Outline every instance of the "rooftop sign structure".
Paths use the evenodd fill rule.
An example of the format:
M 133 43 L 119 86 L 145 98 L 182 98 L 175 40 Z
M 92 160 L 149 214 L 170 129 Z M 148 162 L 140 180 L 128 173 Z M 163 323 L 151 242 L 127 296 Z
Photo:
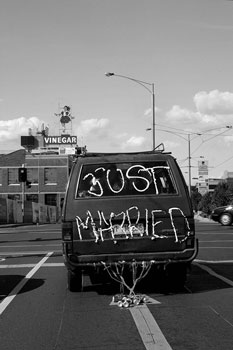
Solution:
M 61 110 L 59 113 L 55 113 L 55 115 L 59 117 L 60 121 L 61 128 L 60 130 L 61 134 L 66 134 L 69 129 L 70 134 L 71 132 L 72 134 L 72 121 L 74 118 L 71 113 L 71 107 L 67 105 L 65 105 Z
M 67 145 L 71 144 L 72 145 L 77 144 L 77 136 L 66 135 L 63 135 L 59 136 L 50 136 L 44 137 L 44 141 L 45 145 L 56 145 L 54 144 L 63 145 Z

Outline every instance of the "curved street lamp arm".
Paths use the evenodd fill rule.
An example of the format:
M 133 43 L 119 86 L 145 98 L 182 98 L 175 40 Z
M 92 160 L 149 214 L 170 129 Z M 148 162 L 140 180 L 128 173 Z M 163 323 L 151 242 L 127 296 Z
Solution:
M 112 72 L 107 72 L 106 71 L 105 76 L 109 77 L 114 76 L 130 80 L 140 85 L 144 88 L 151 94 L 152 98 L 152 116 L 153 120 L 152 120 L 153 138 L 153 142 L 152 149 L 154 152 L 155 148 L 155 96 L 154 87 L 154 83 L 151 83 L 136 79 L 128 76 L 116 74 Z M 148 84 L 150 87 L 150 88 L 147 86 Z
M 108 77 L 114 76 L 124 78 L 130 80 L 139 84 L 142 86 L 148 91 L 152 94 L 154 93 L 154 84 L 152 83 L 147 82 L 143 81 L 127 76 L 117 74 L 108 72 L 104 74 Z M 145 85 L 147 85 L 151 86 L 151 89 L 150 89 Z

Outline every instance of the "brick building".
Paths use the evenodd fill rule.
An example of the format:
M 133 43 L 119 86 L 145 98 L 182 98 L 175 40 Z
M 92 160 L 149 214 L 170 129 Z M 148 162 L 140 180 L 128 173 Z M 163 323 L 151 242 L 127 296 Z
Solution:
M 69 174 L 72 164 L 72 156 L 67 154 L 61 154 L 59 147 L 53 147 L 53 149 L 48 147 L 44 149 L 39 148 L 31 152 L 21 149 L 11 153 L 0 155 L 0 197 L 5 198 L 21 200 L 24 196 L 24 200 L 50 205 L 56 206 L 60 214 L 62 204 L 64 197 Z M 27 169 L 27 180 L 31 183 L 29 187 L 25 183 L 19 182 L 18 173 L 18 169 L 23 166 Z

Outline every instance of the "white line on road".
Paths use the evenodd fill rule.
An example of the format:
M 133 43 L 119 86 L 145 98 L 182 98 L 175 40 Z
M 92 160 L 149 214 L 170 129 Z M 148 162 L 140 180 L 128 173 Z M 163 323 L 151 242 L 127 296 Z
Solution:
M 167 341 L 158 325 L 146 304 L 142 304 L 144 305 L 140 305 L 127 308 L 130 312 L 132 316 L 138 330 L 139 334 L 141 337 L 146 350 L 172 350 L 172 349 Z M 156 304 L 160 304 L 160 302 L 150 297 L 146 296 L 147 301 L 152 305 Z M 110 304 L 111 306 L 119 304 L 113 301 Z
M 13 257 L 20 257 L 28 255 L 43 255 L 49 252 L 45 250 L 46 251 L 25 251 L 19 252 L 21 251 L 17 252 L 0 252 L 0 256 Z M 60 253 L 61 255 L 62 251 L 60 250 L 53 250 L 53 254 L 56 253 Z
M 0 315 L 2 314 L 7 307 L 13 300 L 19 292 L 24 286 L 28 281 L 37 271 L 45 262 L 53 253 L 54 252 L 48 252 L 45 257 L 38 262 L 32 269 L 24 278 L 21 282 L 16 285 L 16 286 L 10 293 L 0 304 Z
M 40 246 L 44 247 L 44 245 L 42 244 L 37 244 L 31 245 L 33 244 L 30 244 L 26 245 L 1 245 L 0 249 L 1 248 L 20 248 L 25 247 L 23 248 L 38 247 L 42 247 Z M 61 246 L 61 244 L 46 244 L 46 248 L 48 246 Z
M 196 259 L 192 262 L 202 263 L 211 264 L 228 264 L 226 263 L 232 264 L 233 262 L 233 260 L 208 260 Z
M 36 266 L 36 264 L 15 264 L 1 265 L 0 263 L 0 269 L 13 268 L 32 268 Z M 40 267 L 63 267 L 65 266 L 64 263 L 45 263 Z
M 140 306 L 129 308 L 129 309 L 136 325 L 143 342 L 146 350 L 172 350 L 172 349 L 167 341 L 158 325 L 153 316 L 146 305 L 138 305 Z
M 227 235 L 231 235 L 232 237 L 232 232 L 229 232 L 225 231 L 220 233 L 218 232 L 198 232 L 198 236 L 211 235 L 216 235 L 220 234 L 221 236 L 224 235 L 224 236 Z
M 193 264 L 197 263 L 202 264 L 233 264 L 233 260 L 205 260 L 195 259 L 193 263 Z M 32 264 L 7 264 L 1 265 L 0 263 L 0 269 L 11 268 L 32 268 L 37 264 L 30 263 Z M 65 266 L 64 263 L 45 263 L 40 267 L 63 267 Z M 6 259 L 1 259 L 4 260 Z
M 232 287 L 233 287 L 233 281 L 232 281 L 225 277 L 220 275 L 215 272 L 210 268 L 204 265 L 202 265 L 196 262 L 194 262 L 194 266 L 195 265 L 209 273 L 211 275 L 221 280 Z
M 228 247 L 224 246 L 220 247 L 214 246 L 204 246 L 206 247 L 200 246 L 199 249 L 233 249 L 233 247 L 232 247 L 226 246 Z
M 206 240 L 199 240 L 199 243 L 220 243 L 233 242 L 233 240 L 208 240 L 210 241 Z

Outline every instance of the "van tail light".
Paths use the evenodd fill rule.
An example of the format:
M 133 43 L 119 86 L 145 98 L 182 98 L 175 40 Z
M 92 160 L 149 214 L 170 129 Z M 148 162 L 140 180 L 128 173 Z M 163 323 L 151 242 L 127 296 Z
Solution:
M 69 242 L 72 241 L 73 233 L 73 227 L 72 222 L 65 222 L 67 223 L 62 223 L 62 237 L 63 241 Z

